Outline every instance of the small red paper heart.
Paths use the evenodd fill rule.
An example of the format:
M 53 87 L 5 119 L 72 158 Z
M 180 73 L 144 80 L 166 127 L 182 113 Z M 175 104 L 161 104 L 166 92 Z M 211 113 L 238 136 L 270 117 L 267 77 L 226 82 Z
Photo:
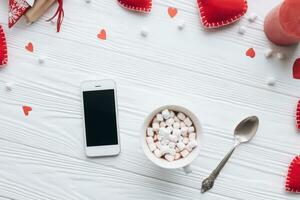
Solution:
M 296 113 L 296 121 L 297 129 L 300 130 L 300 99 L 298 102 Z
M 168 13 L 171 18 L 175 17 L 177 13 L 177 8 L 171 7 L 168 8 Z
M 296 156 L 291 163 L 289 167 L 287 176 L 286 181 L 286 191 L 293 192 L 300 192 L 300 156 Z
M 152 5 L 152 0 L 118 0 L 119 4 L 123 7 L 130 10 L 134 11 L 141 12 L 149 13 L 151 11 Z
M 217 0 L 197 0 L 198 6 L 200 11 L 200 15 L 202 20 L 202 24 L 207 28 L 215 28 L 226 25 L 230 24 L 236 21 L 242 16 L 246 13 L 248 7 L 247 5 L 247 1 L 245 0 L 221 0 L 223 1 Z
M 0 26 L 0 68 L 4 66 L 1 66 L 7 64 L 8 59 L 7 52 L 7 45 L 5 35 L 1 25 Z
M 297 58 L 294 63 L 293 66 L 293 78 L 296 79 L 300 79 L 300 58 Z
M 34 48 L 33 50 L 33 45 L 30 41 L 25 47 L 27 51 L 32 52 L 33 52 Z
M 27 116 L 28 116 L 30 111 L 32 111 L 32 108 L 29 106 L 23 106 L 22 109 L 23 107 L 23 111 L 26 117 Z
M 254 58 L 256 54 L 253 48 L 249 48 L 246 52 L 246 56 L 253 58 Z
M 101 31 L 100 29 L 99 35 L 98 33 L 97 37 L 102 40 L 106 40 L 106 32 L 103 28 Z

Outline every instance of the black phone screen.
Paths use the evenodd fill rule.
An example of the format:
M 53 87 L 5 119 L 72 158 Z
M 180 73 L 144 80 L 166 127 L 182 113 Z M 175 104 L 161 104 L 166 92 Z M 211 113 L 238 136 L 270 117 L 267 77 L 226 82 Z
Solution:
M 83 91 L 83 100 L 85 123 L 86 139 L 88 147 L 93 146 L 114 145 L 118 144 L 118 139 L 116 114 L 115 97 L 113 88 L 108 90 L 88 91 Z

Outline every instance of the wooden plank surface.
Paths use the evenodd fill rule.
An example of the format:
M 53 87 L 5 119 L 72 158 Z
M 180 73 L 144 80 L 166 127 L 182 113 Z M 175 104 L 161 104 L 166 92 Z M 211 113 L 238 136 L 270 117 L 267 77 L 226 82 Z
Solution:
M 55 33 L 55 26 L 44 21 L 53 13 L 54 8 L 35 24 L 29 26 L 22 20 L 12 29 L 7 29 L 7 1 L 0 4 L 0 21 L 5 27 L 9 50 L 9 65 L 0 72 L 0 199 L 28 200 L 57 199 L 219 199 L 299 199 L 297 195 L 288 194 L 284 190 L 285 178 L 288 164 L 299 151 L 300 134 L 295 130 L 294 117 L 296 104 L 299 97 L 300 82 L 292 78 L 292 63 L 300 54 L 299 47 L 282 48 L 271 45 L 266 39 L 262 30 L 264 15 L 280 1 L 274 0 L 261 1 L 249 0 L 249 12 L 237 24 L 217 31 L 207 32 L 201 27 L 195 1 L 175 0 L 153 1 L 153 12 L 149 15 L 141 15 L 130 13 L 119 7 L 116 1 L 100 1 L 94 0 L 88 5 L 83 0 L 65 1 L 65 9 L 66 15 L 61 34 Z M 147 114 L 157 107 L 166 104 L 179 104 L 193 110 L 203 125 L 203 138 L 200 155 L 192 164 L 193 174 L 186 175 L 180 170 L 162 170 L 147 160 L 142 151 L 139 140 L 141 125 Z M 84 156 L 80 97 L 79 86 L 82 81 L 86 80 L 112 78 L 117 81 L 120 118 L 122 152 L 118 157 L 89 159 Z M 241 146 L 232 157 L 210 192 L 203 194 L 199 191 L 201 182 L 218 163 L 233 144 L 233 128 L 240 120 L 249 115 L 258 115 L 261 123 L 257 136 L 251 143 Z M 286 60 L 278 60 L 275 56 L 269 60 L 264 57 L 264 51 L 271 47 L 287 56 Z M 167 14 L 168 5 L 178 7 L 178 15 L 172 20 Z M 101 28 L 107 29 L 107 41 L 101 41 L 96 37 Z M 250 46 L 256 50 L 257 56 L 253 59 L 246 57 L 245 52 Z M 33 107 L 29 117 L 24 117 L 21 106 L 25 104 Z M 248 23 L 247 16 L 253 12 L 257 13 L 259 17 L 255 23 Z M 34 53 L 27 52 L 24 47 L 28 42 L 32 42 L 35 49 Z M 139 35 L 143 26 L 149 29 L 149 35 L 145 39 Z M 243 37 L 236 32 L 241 24 L 248 29 Z M 273 88 L 266 84 L 268 77 L 275 77 L 276 84 Z M 181 31 L 177 29 L 177 23 L 181 20 L 186 20 L 186 27 Z M 5 90 L 5 82 L 15 83 L 11 92 Z M 37 64 L 40 56 L 47 57 L 43 65 Z

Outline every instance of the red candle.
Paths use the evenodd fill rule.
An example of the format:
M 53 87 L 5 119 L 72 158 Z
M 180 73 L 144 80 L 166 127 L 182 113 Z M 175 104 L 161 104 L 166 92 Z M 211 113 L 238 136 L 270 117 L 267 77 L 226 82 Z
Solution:
M 269 13 L 265 18 L 264 29 L 265 33 L 269 40 L 278 45 L 290 45 L 298 43 L 300 40 L 300 0 L 284 0 L 284 2 L 273 9 Z

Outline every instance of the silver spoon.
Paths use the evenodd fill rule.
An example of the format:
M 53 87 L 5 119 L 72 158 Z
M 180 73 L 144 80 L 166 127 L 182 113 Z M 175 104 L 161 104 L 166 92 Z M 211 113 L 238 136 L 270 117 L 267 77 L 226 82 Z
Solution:
M 203 193 L 209 190 L 213 187 L 214 183 L 215 180 L 225 165 L 236 148 L 238 146 L 242 143 L 244 143 L 250 141 L 255 135 L 257 131 L 259 123 L 259 119 L 255 116 L 251 116 L 241 121 L 237 126 L 234 131 L 234 133 L 235 143 L 233 147 L 227 154 L 212 173 L 209 176 L 209 177 L 204 180 L 203 179 L 201 191 Z

